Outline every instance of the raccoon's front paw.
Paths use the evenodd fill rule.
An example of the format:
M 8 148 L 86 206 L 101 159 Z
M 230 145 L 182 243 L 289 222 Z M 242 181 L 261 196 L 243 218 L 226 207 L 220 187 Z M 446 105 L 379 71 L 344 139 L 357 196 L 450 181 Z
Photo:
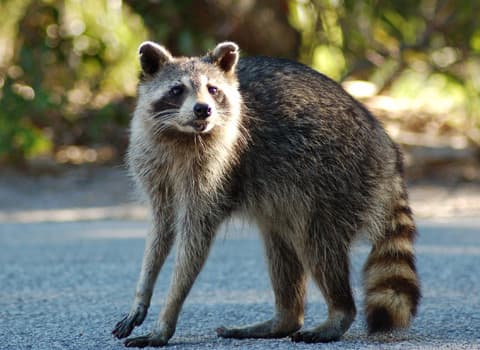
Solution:
M 160 347 L 165 346 L 168 342 L 169 338 L 162 336 L 164 335 L 151 333 L 146 335 L 137 337 L 127 338 L 123 344 L 127 347 L 134 347 L 143 348 L 148 346 L 155 347 Z
M 132 311 L 115 325 L 115 327 L 112 333 L 115 337 L 119 339 L 124 338 L 131 334 L 132 330 L 137 326 L 142 324 L 147 314 L 147 306 L 140 304 Z

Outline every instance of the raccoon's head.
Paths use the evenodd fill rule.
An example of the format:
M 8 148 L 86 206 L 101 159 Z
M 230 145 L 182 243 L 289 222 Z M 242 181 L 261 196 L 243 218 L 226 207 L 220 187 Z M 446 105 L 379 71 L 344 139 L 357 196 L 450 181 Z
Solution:
M 224 42 L 217 45 L 214 50 L 201 57 L 186 58 L 182 57 L 173 57 L 167 49 L 153 42 L 145 42 L 139 47 L 140 61 L 142 70 L 138 92 L 138 101 L 136 114 L 140 113 L 146 124 L 155 135 L 161 136 L 168 132 L 207 135 L 236 121 L 240 113 L 240 106 L 241 100 L 235 70 L 239 57 L 238 46 L 231 42 Z

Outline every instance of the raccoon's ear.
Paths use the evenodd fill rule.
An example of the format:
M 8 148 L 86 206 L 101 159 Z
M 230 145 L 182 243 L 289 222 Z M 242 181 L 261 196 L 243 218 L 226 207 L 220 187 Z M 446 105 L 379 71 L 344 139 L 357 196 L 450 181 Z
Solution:
M 172 56 L 169 51 L 162 46 L 150 41 L 146 41 L 141 44 L 138 50 L 140 57 L 140 61 L 143 72 L 148 75 L 153 75 L 160 69 L 162 65 L 172 60 Z
M 209 53 L 209 57 L 213 63 L 220 67 L 226 74 L 232 74 L 235 70 L 239 57 L 239 49 L 238 45 L 233 42 L 222 42 L 217 45 L 214 50 Z

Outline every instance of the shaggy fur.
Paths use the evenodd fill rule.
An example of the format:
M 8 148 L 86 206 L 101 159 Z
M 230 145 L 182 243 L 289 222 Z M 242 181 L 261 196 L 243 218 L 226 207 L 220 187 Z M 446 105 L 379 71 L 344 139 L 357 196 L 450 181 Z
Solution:
M 147 238 L 141 273 L 130 313 L 116 325 L 113 334 L 119 338 L 127 337 L 145 318 L 157 276 L 175 240 L 178 244 L 174 275 L 162 313 L 150 335 L 126 339 L 126 346 L 163 346 L 173 335 L 181 307 L 206 259 L 218 226 L 233 213 L 239 213 L 255 221 L 259 226 L 265 246 L 271 280 L 275 296 L 275 315 L 266 322 L 238 328 L 217 328 L 218 336 L 229 338 L 275 338 L 289 336 L 295 341 L 324 342 L 337 340 L 348 330 L 356 314 L 349 278 L 349 251 L 351 242 L 363 231 L 374 245 L 364 268 L 365 310 L 370 333 L 408 326 L 417 308 L 420 292 L 413 247 L 416 232 L 403 179 L 401 153 L 377 120 L 335 82 L 306 66 L 286 60 L 265 57 L 239 58 L 237 45 L 230 42 L 222 43 L 203 57 L 173 57 L 165 48 L 147 41 L 139 48 L 142 71 L 138 92 L 138 102 L 131 125 L 128 165 L 139 189 L 145 196 L 151 209 L 154 224 Z M 302 330 L 307 273 L 311 275 L 323 294 L 328 305 L 328 316 L 325 322 L 310 330 Z

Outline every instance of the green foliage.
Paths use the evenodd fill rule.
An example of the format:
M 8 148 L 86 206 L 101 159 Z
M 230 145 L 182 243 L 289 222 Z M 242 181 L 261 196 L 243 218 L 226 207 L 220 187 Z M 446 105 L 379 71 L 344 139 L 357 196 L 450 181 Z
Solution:
M 144 1 L 122 0 L 1 0 L 0 7 L 2 18 L 0 25 L 0 161 L 21 161 L 45 152 L 52 152 L 64 145 L 86 145 L 125 142 L 125 130 L 129 120 L 138 72 L 137 48 L 142 40 L 151 39 L 161 42 L 177 54 L 198 54 L 213 47 L 217 40 L 224 40 L 227 33 L 232 33 L 230 40 L 241 40 L 243 15 L 250 19 L 257 14 L 269 13 L 289 18 L 289 23 L 301 34 L 300 60 L 338 80 L 364 80 L 374 83 L 379 94 L 388 94 L 431 114 L 448 115 L 452 124 L 478 128 L 480 121 L 480 30 L 474 14 L 480 11 L 480 2 L 465 0 L 283 0 L 288 8 L 279 7 L 278 3 L 261 0 L 252 3 L 181 0 Z M 282 38 L 267 38 L 267 44 L 259 37 L 247 37 L 243 53 L 255 54 L 255 48 L 266 49 L 273 39 L 281 47 Z M 276 5 L 277 12 L 254 11 Z M 249 40 L 260 44 L 247 46 Z M 281 52 L 297 51 L 289 47 Z
M 109 105 L 113 102 L 135 94 L 138 67 L 136 50 L 141 41 L 146 39 L 147 31 L 140 16 L 131 12 L 128 7 L 122 6 L 120 1 L 70 0 L 19 1 L 13 0 L 3 2 L 0 9 L 5 18 L 10 18 L 8 25 L 4 24 L 0 39 L 8 40 L 8 47 L 12 52 L 11 57 L 2 57 L 0 69 L 0 81 L 4 81 L 0 103 L 0 131 L 4 137 L 0 145 L 0 159 L 14 160 L 35 155 L 52 149 L 54 145 L 75 142 L 94 142 L 101 139 L 104 124 L 110 123 L 112 118 L 103 118 L 104 112 L 112 109 Z M 129 114 L 128 110 L 119 110 L 121 123 L 126 125 Z M 95 128 L 86 127 L 81 130 L 75 126 L 82 123 L 82 119 L 87 119 Z
M 32 115 L 32 105 L 27 102 L 33 98 L 33 90 L 24 85 L 12 84 L 12 80 L 7 80 L 4 89 L 3 101 L 8 101 L 8 104 L 4 103 L 0 109 L 0 159 L 5 158 L 15 162 L 20 162 L 27 157 L 46 151 L 51 147 L 50 141 L 44 134 L 41 129 L 34 125 L 29 115 Z
M 480 30 L 474 13 L 480 12 L 480 2 L 467 0 L 405 0 L 400 1 L 382 0 L 367 0 L 363 1 L 349 0 L 338 1 L 328 0 L 292 0 L 290 4 L 292 24 L 302 32 L 303 40 L 301 60 L 319 70 L 337 79 L 360 79 L 372 82 L 376 85 L 378 93 L 388 93 L 403 100 L 413 108 L 419 108 L 433 114 L 450 114 L 452 119 L 456 119 L 470 125 L 469 120 L 474 120 L 478 127 L 480 123 Z

